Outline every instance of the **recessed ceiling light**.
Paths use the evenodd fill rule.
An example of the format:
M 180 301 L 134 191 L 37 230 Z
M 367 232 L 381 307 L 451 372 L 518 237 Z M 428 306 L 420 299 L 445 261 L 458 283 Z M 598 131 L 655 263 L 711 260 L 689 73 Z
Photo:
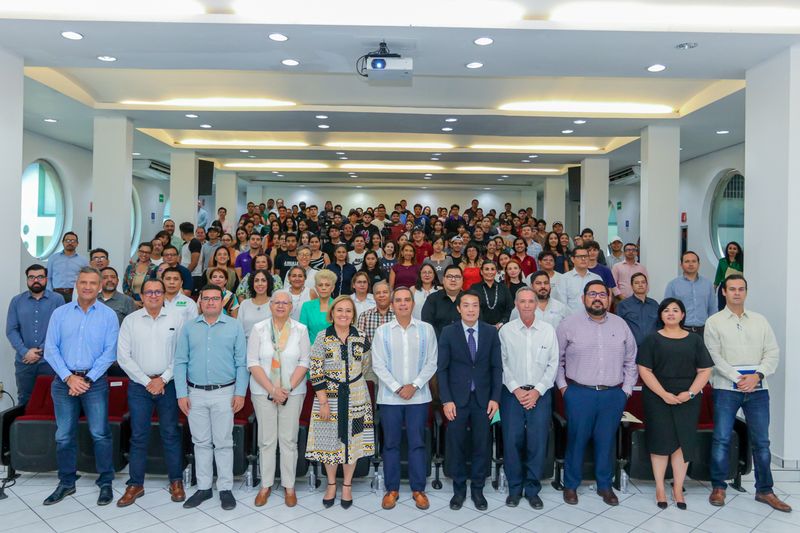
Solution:
M 319 114 L 321 115 L 316 115 L 315 118 L 318 119 L 323 120 L 328 118 L 328 116 L 327 115 L 323 115 Z
M 454 170 L 464 171 L 487 172 L 496 172 L 501 171 L 508 172 L 537 173 L 560 173 L 562 170 L 555 168 L 533 168 L 529 167 L 521 168 L 515 168 L 491 166 L 479 166 L 463 166 L 455 167 Z
M 141 153 L 137 152 L 133 152 L 132 155 L 133 156 L 141 156 Z
M 432 161 L 439 161 L 439 158 L 433 157 L 429 159 Z
M 530 159 L 538 158 L 539 156 L 535 154 L 532 154 L 528 156 Z
M 357 185 L 356 188 L 360 188 L 359 189 L 363 187 L 361 185 Z
M 69 40 L 79 40 L 83 39 L 83 35 L 79 33 L 72 31 L 65 31 L 61 33 L 62 37 Z
M 307 169 L 324 169 L 329 168 L 328 164 L 323 163 L 300 161 L 273 161 L 271 162 L 255 163 L 251 164 L 247 163 L 227 163 L 222 166 L 230 168 L 279 168 L 288 170 Z
M 450 117 L 445 119 L 445 122 L 451 123 L 459 121 L 458 120 L 458 118 Z
M 100 55 L 102 56 L 97 56 L 97 59 L 104 62 L 113 62 L 117 61 L 117 58 L 113 56 L 105 55 Z
M 273 34 L 269 34 L 268 38 L 271 40 L 278 42 L 284 42 L 288 40 L 288 38 L 286 35 L 279 33 L 271 33 Z
M 441 156 L 443 154 L 439 153 L 432 153 L 431 155 L 435 157 Z
M 201 124 L 200 127 L 205 129 L 209 129 L 213 127 L 209 124 Z
M 631 114 L 636 115 L 671 114 L 676 111 L 669 105 L 632 102 L 605 102 L 546 100 L 540 101 L 526 101 L 512 102 L 501 105 L 498 109 L 507 111 L 548 112 L 584 114 L 588 113 L 601 114 Z
M 479 62 L 471 62 L 464 65 L 469 69 L 478 69 L 484 67 L 483 63 Z
M 341 160 L 348 160 L 348 158 L 343 156 L 338 158 Z
M 721 135 L 725 135 L 730 133 L 730 131 L 728 130 L 720 130 L 716 131 L 716 134 Z
M 696 42 L 686 42 L 676 45 L 676 49 L 683 50 L 689 50 L 698 47 L 698 43 Z
M 185 117 L 188 118 L 198 118 L 198 115 L 189 113 L 191 114 L 185 114 Z
M 291 66 L 291 67 L 299 65 L 299 61 L 292 59 L 285 59 L 281 61 L 282 64 L 286 66 Z
M 595 146 L 579 145 L 515 145 L 493 144 L 475 144 L 468 147 L 477 150 L 510 150 L 548 152 L 591 152 L 601 150 L 601 148 Z
M 273 174 L 278 174 L 278 171 L 272 171 Z
M 491 190 L 491 188 L 489 187 L 484 187 L 483 190 Z
M 482 46 L 487 46 L 492 44 L 493 43 L 493 39 L 489 37 L 482 37 L 478 38 L 473 41 L 475 45 Z
M 336 155 L 345 155 L 345 152 L 344 152 L 338 151 L 340 152 L 336 152 Z
M 402 170 L 415 171 L 438 170 L 443 170 L 443 167 L 437 165 L 423 164 L 394 164 L 372 163 L 342 163 L 341 168 L 345 170 L 351 169 L 364 170 Z
M 249 153 L 249 150 L 245 149 L 239 149 L 240 153 Z
M 445 132 L 449 132 L 453 131 L 453 128 L 449 127 L 444 127 L 440 129 Z
M 432 176 L 432 174 L 430 173 L 425 173 L 425 176 Z
M 352 179 L 353 178 L 357 178 L 359 176 L 356 174 L 351 174 Z
M 427 186 L 423 186 L 420 188 L 424 189 L 428 189 L 428 187 Z
M 500 182 L 504 181 L 504 178 L 497 178 L 497 181 L 501 181 Z
M 664 71 L 667 67 L 661 64 L 653 64 L 646 69 L 650 72 L 651 72 L 655 73 Z
M 637 164 L 641 164 L 642 162 L 643 161 L 639 160 L 638 159 Z
M 284 175 L 282 174 L 278 174 L 277 177 L 284 177 Z
M 579 125 L 586 124 L 587 122 L 587 121 L 582 119 L 578 119 L 573 121 L 574 124 Z
M 329 129 L 330 127 L 329 125 L 325 124 L 320 124 L 319 123 L 318 128 L 323 129 Z
M 423 180 L 424 179 L 426 180 L 430 180 L 433 178 L 430 176 L 424 176 Z
M 575 131 L 570 129 L 569 129 L 562 130 L 561 134 L 570 134 L 574 132 Z
M 503 175 L 500 177 L 504 178 L 508 178 L 510 176 L 506 175 Z
M 528 159 L 524 159 L 520 161 L 523 163 L 530 163 L 530 160 Z
M 56 123 L 58 122 L 57 119 L 51 118 L 46 118 L 42 120 L 47 123 Z
M 232 147 L 244 145 L 248 145 L 252 147 L 305 147 L 309 144 L 301 141 L 287 141 L 265 140 L 237 139 L 222 140 L 216 139 L 185 139 L 178 142 L 182 145 L 211 146 L 228 146 Z

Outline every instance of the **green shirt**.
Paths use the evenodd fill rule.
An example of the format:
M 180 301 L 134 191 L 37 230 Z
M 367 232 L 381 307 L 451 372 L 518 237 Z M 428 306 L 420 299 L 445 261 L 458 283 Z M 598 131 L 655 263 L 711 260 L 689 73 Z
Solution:
M 725 279 L 728 268 L 734 269 L 739 271 L 743 273 L 743 265 L 737 261 L 729 262 L 727 257 L 719 260 L 718 266 L 716 272 L 714 284 L 716 286 L 720 286 Z
M 319 332 L 324 330 L 332 324 L 327 321 L 327 312 L 320 311 L 320 298 L 303 303 L 298 321 L 307 327 L 310 341 L 313 344 Z M 329 308 L 334 299 L 329 298 Z

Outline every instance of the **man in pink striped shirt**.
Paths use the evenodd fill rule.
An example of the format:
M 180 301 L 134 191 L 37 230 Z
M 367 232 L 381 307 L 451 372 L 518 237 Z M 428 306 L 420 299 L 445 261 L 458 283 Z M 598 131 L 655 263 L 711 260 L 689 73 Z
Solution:
M 625 260 L 612 266 L 612 274 L 620 294 L 620 298 L 624 299 L 629 297 L 634 293 L 631 284 L 631 277 L 636 273 L 642 273 L 648 277 L 647 269 L 637 261 L 638 247 L 635 243 L 626 243 L 623 250 Z

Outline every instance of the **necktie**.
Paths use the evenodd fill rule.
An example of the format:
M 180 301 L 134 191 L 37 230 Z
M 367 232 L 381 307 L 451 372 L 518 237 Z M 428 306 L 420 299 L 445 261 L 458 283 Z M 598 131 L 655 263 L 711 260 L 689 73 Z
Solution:
M 474 335 L 475 330 L 472 328 L 467 328 L 468 336 L 468 346 L 470 353 L 472 362 L 474 363 L 476 359 L 477 347 Z

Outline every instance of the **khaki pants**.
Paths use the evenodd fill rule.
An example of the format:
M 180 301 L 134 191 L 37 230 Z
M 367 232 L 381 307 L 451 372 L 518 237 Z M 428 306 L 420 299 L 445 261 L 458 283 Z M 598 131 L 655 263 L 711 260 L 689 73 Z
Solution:
M 299 425 L 299 418 L 304 401 L 305 394 L 289 396 L 286 405 L 276 405 L 265 395 L 255 394 L 251 396 L 258 423 L 258 440 L 260 460 L 261 487 L 272 487 L 275 478 L 276 456 L 276 446 L 280 443 L 280 467 L 281 485 L 286 488 L 294 488 L 296 475 L 296 467 L 298 455 L 297 444 Z

